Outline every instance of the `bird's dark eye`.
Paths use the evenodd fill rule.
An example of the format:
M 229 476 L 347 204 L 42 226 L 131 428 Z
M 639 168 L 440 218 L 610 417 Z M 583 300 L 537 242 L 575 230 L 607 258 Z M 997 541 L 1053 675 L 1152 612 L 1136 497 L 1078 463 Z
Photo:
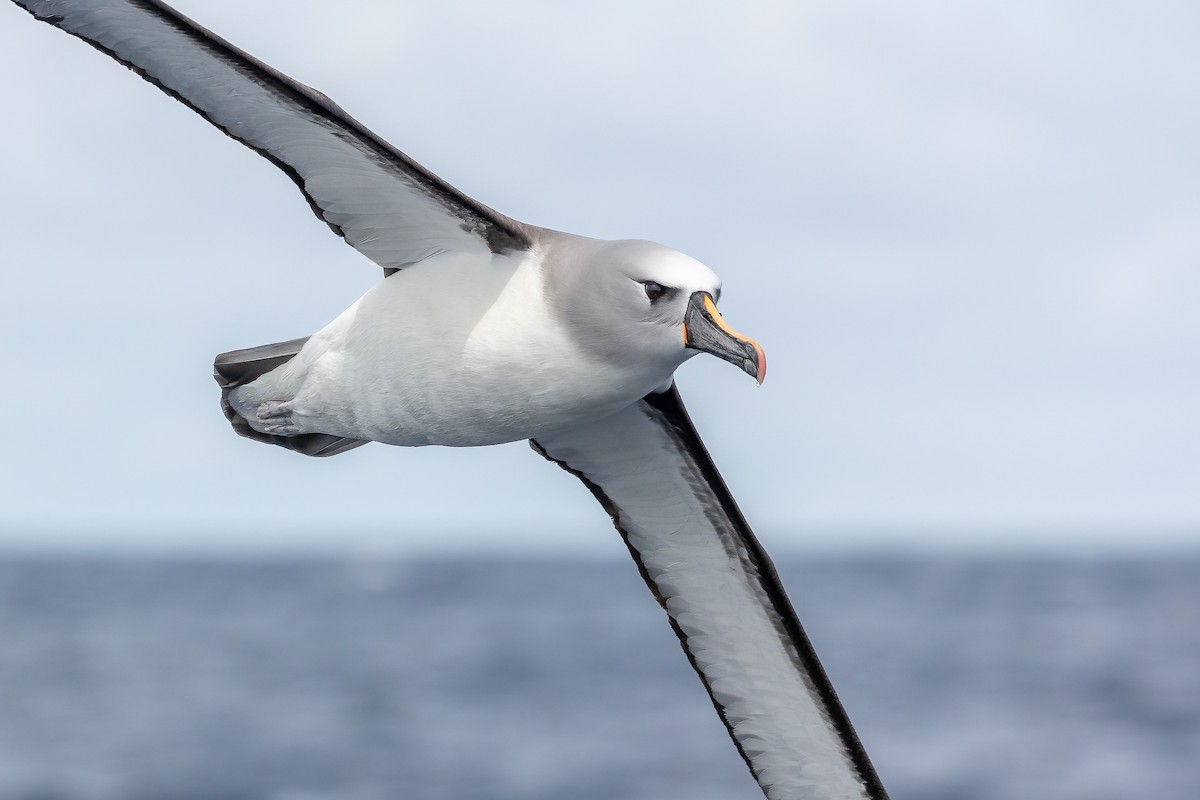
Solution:
M 654 281 L 644 281 L 643 284 L 646 295 L 651 302 L 656 301 L 667 292 L 667 288 Z

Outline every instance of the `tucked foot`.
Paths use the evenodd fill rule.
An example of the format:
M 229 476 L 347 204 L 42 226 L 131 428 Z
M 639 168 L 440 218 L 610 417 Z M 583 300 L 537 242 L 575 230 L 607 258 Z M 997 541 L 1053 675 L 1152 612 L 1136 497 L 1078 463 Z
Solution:
M 263 432 L 276 435 L 289 436 L 299 435 L 302 431 L 295 416 L 295 410 L 291 401 L 265 401 L 260 404 L 256 410 L 257 424 L 252 426 Z

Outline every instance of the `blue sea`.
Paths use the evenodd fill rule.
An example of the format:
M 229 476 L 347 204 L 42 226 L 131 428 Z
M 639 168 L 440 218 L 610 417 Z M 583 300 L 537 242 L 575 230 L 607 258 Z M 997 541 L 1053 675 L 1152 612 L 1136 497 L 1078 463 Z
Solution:
M 214 559 L 10 558 L 0 559 L 0 800 L 592 800 L 707 800 L 761 797 L 632 562 L 579 560 Z M 881 775 L 896 800 L 1200 798 L 1200 558 L 1080 560 L 920 557 L 780 558 L 783 580 Z

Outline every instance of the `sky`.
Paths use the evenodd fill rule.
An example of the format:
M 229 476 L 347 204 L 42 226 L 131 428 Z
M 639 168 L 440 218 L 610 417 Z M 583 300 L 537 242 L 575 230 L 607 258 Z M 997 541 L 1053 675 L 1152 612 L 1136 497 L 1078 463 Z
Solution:
M 1080 553 L 1194 547 L 1200 538 L 1200 10 L 1187 2 L 1096 3 L 616 2 L 601 5 L 178 0 L 178 9 L 280 70 L 323 91 L 376 132 L 473 197 L 521 220 L 590 236 L 656 239 L 699 258 L 722 275 L 725 318 L 763 343 L 771 368 L 762 388 L 717 359 L 692 359 L 676 376 L 693 418 L 750 521 L 771 549 L 1030 549 Z M 4 364 L 5 469 L 0 484 L 0 547 L 164 552 L 328 548 L 460 553 L 486 551 L 620 553 L 620 543 L 586 489 L 518 443 L 483 449 L 365 447 L 331 459 L 310 459 L 234 436 L 220 412 L 210 361 L 219 352 L 306 335 L 322 327 L 381 276 L 378 269 L 327 231 L 283 173 L 97 51 L 7 4 L 0 8 L 0 76 L 7 124 L 0 126 L 0 351 Z

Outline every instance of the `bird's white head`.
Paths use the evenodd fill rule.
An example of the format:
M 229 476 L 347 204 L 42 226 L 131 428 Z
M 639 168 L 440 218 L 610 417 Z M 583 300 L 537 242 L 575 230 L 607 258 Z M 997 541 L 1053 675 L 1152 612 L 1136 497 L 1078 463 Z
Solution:
M 709 352 L 740 367 L 761 382 L 765 374 L 765 357 L 759 344 L 729 328 L 715 307 L 721 293 L 721 281 L 713 271 L 696 259 L 662 245 L 642 240 L 602 241 L 574 237 L 556 244 L 571 252 L 561 259 L 551 257 L 551 261 L 562 268 L 551 267 L 547 275 L 547 293 L 575 337 L 588 352 L 617 364 L 629 364 L 634 353 L 640 363 L 662 374 L 665 382 L 677 367 L 697 352 Z

